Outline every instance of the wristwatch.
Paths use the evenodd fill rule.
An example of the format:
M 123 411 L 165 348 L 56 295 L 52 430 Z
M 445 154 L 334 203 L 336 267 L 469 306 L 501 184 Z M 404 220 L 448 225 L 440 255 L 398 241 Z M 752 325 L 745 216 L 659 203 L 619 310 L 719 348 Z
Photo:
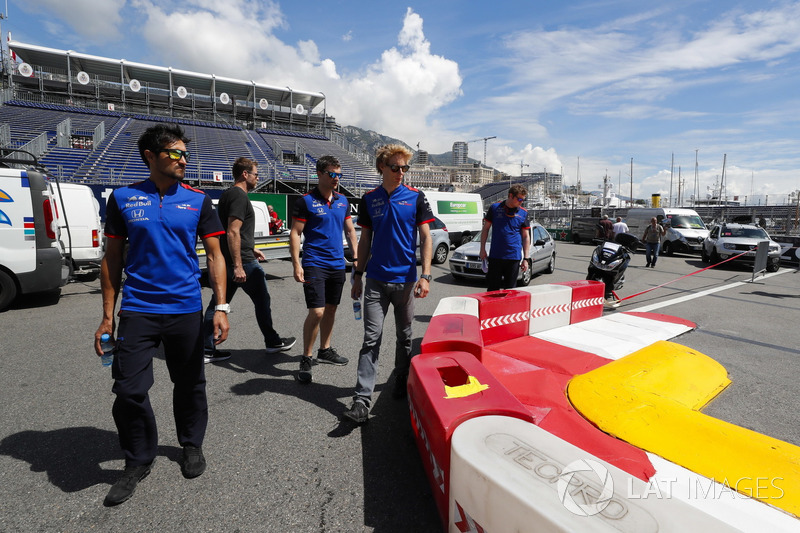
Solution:
M 225 312 L 223 313 L 229 314 L 231 311 L 230 304 L 225 303 L 227 304 L 220 304 L 215 306 L 215 312 L 218 311 Z
M 420 274 L 420 279 L 424 279 L 430 283 L 432 279 L 432 276 L 428 274 L 422 274 L 421 276 Z

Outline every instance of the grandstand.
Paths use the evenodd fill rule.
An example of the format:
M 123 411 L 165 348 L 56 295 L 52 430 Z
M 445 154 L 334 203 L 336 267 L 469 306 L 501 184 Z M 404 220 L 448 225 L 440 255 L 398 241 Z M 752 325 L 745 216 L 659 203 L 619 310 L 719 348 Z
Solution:
M 296 193 L 308 190 L 317 180 L 315 165 L 321 155 L 332 154 L 339 158 L 343 167 L 342 186 L 355 195 L 380 183 L 374 169 L 361 161 L 370 159 L 346 150 L 341 128 L 327 112 L 325 95 L 216 76 L 41 47 L 13 41 L 9 43 L 19 62 L 3 58 L 3 89 L 0 93 L 0 150 L 19 149 L 32 153 L 54 175 L 65 181 L 119 185 L 147 178 L 148 172 L 139 156 L 135 143 L 142 132 L 156 122 L 179 123 L 192 141 L 189 146 L 192 157 L 187 167 L 186 182 L 205 188 L 225 188 L 232 182 L 231 163 L 242 155 L 259 162 L 260 191 Z

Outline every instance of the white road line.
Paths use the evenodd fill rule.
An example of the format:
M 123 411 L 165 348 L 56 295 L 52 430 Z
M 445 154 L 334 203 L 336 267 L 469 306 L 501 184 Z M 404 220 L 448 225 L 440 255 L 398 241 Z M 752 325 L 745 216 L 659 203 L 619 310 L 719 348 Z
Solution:
M 681 303 L 729 289 L 737 287 L 751 282 L 751 280 L 737 282 L 684 296 L 629 310 L 633 312 L 649 312 L 676 304 Z M 790 272 L 794 272 L 794 269 L 783 268 L 776 272 L 767 274 L 755 279 L 757 280 L 764 279 Z

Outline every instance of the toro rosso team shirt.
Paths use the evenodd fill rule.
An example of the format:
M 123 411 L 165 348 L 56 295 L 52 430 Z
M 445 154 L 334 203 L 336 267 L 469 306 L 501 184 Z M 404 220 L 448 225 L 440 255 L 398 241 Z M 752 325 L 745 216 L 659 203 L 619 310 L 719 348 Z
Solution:
M 388 283 L 399 283 L 414 282 L 417 278 L 416 257 L 417 235 L 417 226 L 433 221 L 434 217 L 426 198 L 421 191 L 402 184 L 390 194 L 381 186 L 364 194 L 358 210 L 358 225 L 372 229 L 371 255 L 366 267 L 367 277 Z
M 491 205 L 487 211 L 484 220 L 490 222 L 492 226 L 492 237 L 489 252 L 489 257 L 496 259 L 520 260 L 522 256 L 522 238 L 521 231 L 530 229 L 530 223 L 527 210 L 520 208 L 508 208 L 504 200 Z
M 200 311 L 202 307 L 199 264 L 195 248 L 198 235 L 203 238 L 221 235 L 224 231 L 207 195 L 182 183 L 175 183 L 167 192 L 162 199 L 154 183 L 150 179 L 114 190 L 107 201 L 105 235 L 110 238 L 128 239 L 129 247 L 125 268 L 127 276 L 122 293 L 121 309 L 154 314 L 182 314 Z
M 304 237 L 302 263 L 304 267 L 311 266 L 332 269 L 344 269 L 346 265 L 344 257 L 343 238 L 343 225 L 345 220 L 350 218 L 350 205 L 347 199 L 334 191 L 330 202 L 320 194 L 319 188 L 315 187 L 311 192 L 296 200 L 292 214 L 293 220 L 303 221 L 305 225 L 303 231 Z

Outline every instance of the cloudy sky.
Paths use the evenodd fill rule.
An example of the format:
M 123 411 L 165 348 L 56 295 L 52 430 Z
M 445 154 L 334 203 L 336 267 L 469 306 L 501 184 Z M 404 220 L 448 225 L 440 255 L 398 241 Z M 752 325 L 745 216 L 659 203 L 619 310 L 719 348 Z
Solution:
M 677 0 L 656 3 L 637 0 L 512 1 L 470 2 L 447 0 L 403 4 L 365 0 L 274 2 L 263 0 L 9 0 L 8 17 L 1 26 L 22 42 L 284 86 L 326 94 L 328 112 L 340 123 L 374 130 L 435 153 L 449 151 L 454 141 L 496 136 L 487 143 L 486 163 L 511 173 L 549 170 L 563 173 L 567 185 L 580 178 L 585 189 L 597 189 L 606 174 L 625 197 L 631 191 L 631 159 L 634 197 L 658 193 L 677 196 L 679 169 L 687 199 L 696 188 L 702 198 L 724 171 L 728 194 L 770 203 L 785 202 L 800 184 L 800 1 Z M 484 141 L 469 144 L 471 158 L 483 159 Z

